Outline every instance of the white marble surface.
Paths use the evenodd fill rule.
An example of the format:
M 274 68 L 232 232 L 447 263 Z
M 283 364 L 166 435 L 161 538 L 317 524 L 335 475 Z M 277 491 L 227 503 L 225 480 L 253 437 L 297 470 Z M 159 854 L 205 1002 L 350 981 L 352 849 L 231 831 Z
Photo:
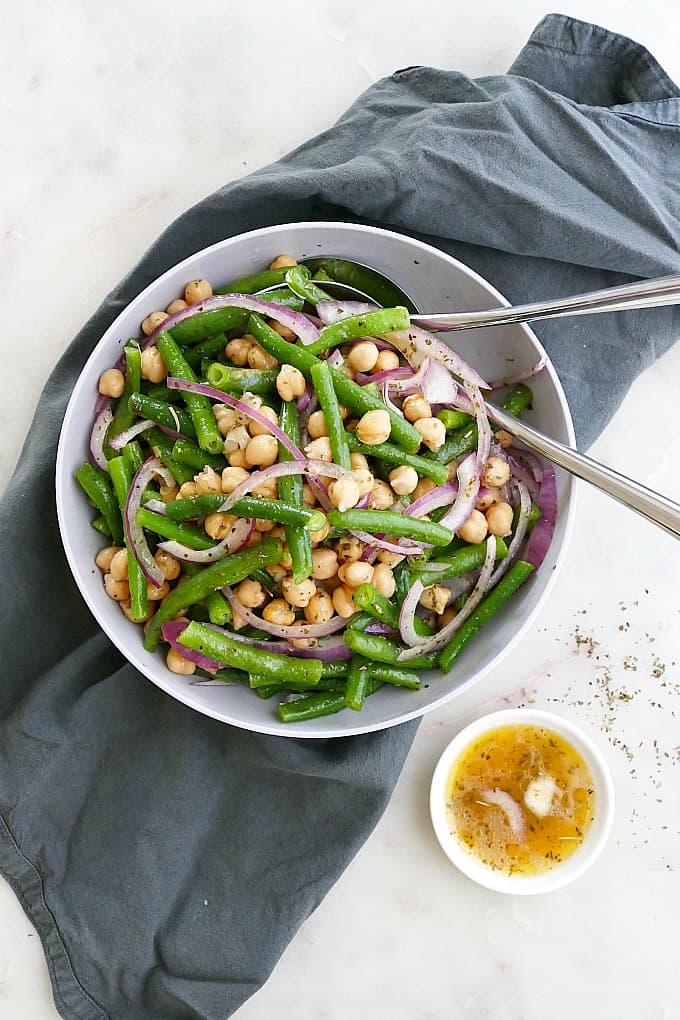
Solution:
M 270 981 L 238 1014 L 241 1020 L 367 1017 L 395 1020 L 564 1020 L 578 1015 L 606 1020 L 673 1020 L 680 1017 L 676 954 L 680 887 L 680 709 L 678 545 L 597 493 L 583 490 L 570 561 L 536 627 L 494 676 L 423 723 L 384 819 L 328 897 L 292 942 Z M 99 301 L 173 216 L 218 185 L 275 158 L 333 120 L 368 83 L 400 66 L 428 62 L 480 75 L 505 70 L 536 21 L 551 8 L 538 0 L 480 0 L 464 7 L 441 0 L 421 0 L 416 19 L 409 4 L 318 1 L 312 9 L 262 2 L 255 9 L 212 1 L 192 9 L 126 1 L 113 5 L 39 2 L 12 10 L 12 32 L 0 68 L 0 136 L 5 140 L 0 211 L 1 351 L 12 358 L 21 349 L 21 368 L 0 401 L 0 486 L 7 481 L 43 382 L 67 342 Z M 479 889 L 457 874 L 437 846 L 428 821 L 427 792 L 432 769 L 443 746 L 463 723 L 491 706 L 522 703 L 558 710 L 583 725 L 598 739 L 614 771 L 619 805 L 612 838 L 597 866 L 574 886 L 540 899 L 505 898 Z M 680 345 L 637 382 L 623 407 L 593 450 L 597 456 L 680 499 L 677 381 L 680 376 Z M 8 886 L 0 881 L 0 1015 L 3 1020 L 55 1020 L 41 945 Z M 581 0 L 561 9 L 633 36 L 647 45 L 679 80 L 677 0 Z

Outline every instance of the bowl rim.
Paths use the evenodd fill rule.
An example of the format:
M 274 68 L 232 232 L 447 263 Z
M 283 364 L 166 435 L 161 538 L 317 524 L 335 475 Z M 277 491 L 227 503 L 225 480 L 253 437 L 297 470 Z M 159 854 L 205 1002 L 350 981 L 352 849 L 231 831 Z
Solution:
M 491 891 L 514 895 L 534 895 L 555 891 L 569 884 L 586 872 L 600 855 L 610 835 L 615 813 L 615 791 L 611 771 L 602 751 L 593 738 L 573 721 L 556 713 L 530 708 L 511 708 L 484 714 L 461 729 L 445 747 L 434 770 L 430 786 L 429 807 L 434 832 L 443 851 L 456 868 L 469 879 Z M 537 875 L 509 876 L 486 865 L 466 849 L 450 827 L 447 816 L 445 791 L 448 778 L 456 759 L 477 738 L 503 725 L 537 725 L 552 730 L 572 744 L 585 760 L 593 779 L 596 802 L 596 814 L 583 842 L 571 857 L 551 870 Z
M 126 314 L 145 303 L 147 296 L 167 278 L 208 255 L 238 241 L 260 239 L 295 229 L 301 233 L 329 229 L 382 236 L 388 244 L 391 240 L 405 241 L 425 252 L 433 253 L 482 286 L 499 305 L 507 307 L 511 303 L 489 281 L 459 260 L 440 249 L 406 233 L 345 221 L 301 221 L 278 224 L 233 235 L 197 251 L 172 266 L 153 280 L 122 309 L 100 337 L 80 371 L 71 393 L 61 426 L 55 468 L 56 509 L 61 540 L 72 575 L 88 608 L 103 631 L 125 658 L 149 680 L 165 692 L 189 707 L 221 722 L 254 732 L 300 739 L 324 739 L 358 735 L 390 728 L 423 716 L 441 707 L 487 675 L 515 646 L 525 634 L 549 597 L 565 562 L 573 531 L 577 492 L 572 480 L 569 486 L 564 515 L 564 537 L 540 598 L 509 640 L 486 665 L 475 671 L 464 681 L 429 704 L 405 711 L 391 719 L 345 727 L 341 731 L 329 724 L 312 732 L 298 727 L 283 730 L 278 717 L 261 723 L 247 722 L 222 710 L 196 705 L 190 697 L 191 687 L 176 689 L 162 674 L 155 676 L 136 648 L 121 648 L 104 616 L 90 600 L 78 567 L 76 553 L 71 542 L 65 514 L 66 456 L 66 437 L 88 369 L 100 349 L 116 337 L 119 320 Z M 565 393 L 554 366 L 535 333 L 525 324 L 519 324 L 539 356 L 545 360 L 545 371 L 551 379 L 570 445 L 575 445 L 575 431 Z

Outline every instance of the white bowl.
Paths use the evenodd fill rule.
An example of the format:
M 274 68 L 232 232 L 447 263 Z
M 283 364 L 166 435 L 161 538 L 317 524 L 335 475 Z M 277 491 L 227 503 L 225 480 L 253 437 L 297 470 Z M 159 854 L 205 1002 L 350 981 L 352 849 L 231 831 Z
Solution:
M 614 815 L 615 797 L 612 777 L 601 751 L 587 734 L 571 722 L 556 714 L 530 709 L 509 709 L 485 715 L 468 725 L 451 741 L 442 754 L 434 771 L 430 792 L 430 812 L 436 836 L 445 853 L 461 872 L 474 881 L 490 890 L 517 895 L 530 895 L 553 891 L 566 885 L 584 873 L 600 854 L 610 833 Z M 452 830 L 446 800 L 448 781 L 455 762 L 468 747 L 481 736 L 501 726 L 531 725 L 551 730 L 564 739 L 580 753 L 588 768 L 594 784 L 594 818 L 580 847 L 566 860 L 549 871 L 536 875 L 507 875 L 481 862 Z
M 368 700 L 361 713 L 349 712 L 287 726 L 278 720 L 275 698 L 264 702 L 242 687 L 199 687 L 166 669 L 162 654 L 144 651 L 139 628 L 126 620 L 116 604 L 105 595 L 100 574 L 92 564 L 102 540 L 90 525 L 92 513 L 72 475 L 87 456 L 89 434 L 99 374 L 116 361 L 128 337 L 139 335 L 141 321 L 153 310 L 162 309 L 182 293 L 187 281 L 204 276 L 216 286 L 266 267 L 278 254 L 286 252 L 299 258 L 330 255 L 352 259 L 382 271 L 406 291 L 421 310 L 479 310 L 508 304 L 502 296 L 476 273 L 443 252 L 412 238 L 380 229 L 347 223 L 291 223 L 257 230 L 224 240 L 191 256 L 155 280 L 127 306 L 101 338 L 84 367 L 72 393 L 62 427 L 56 466 L 57 510 L 62 539 L 71 570 L 87 604 L 106 634 L 134 666 L 169 694 L 206 715 L 250 730 L 296 737 L 323 738 L 363 733 L 399 724 L 440 706 L 489 672 L 529 628 L 554 583 L 565 557 L 575 501 L 571 477 L 558 471 L 559 516 L 553 542 L 542 567 L 485 630 L 483 640 L 472 642 L 448 677 L 432 672 L 418 693 L 386 688 Z M 523 325 L 456 333 L 455 346 L 485 377 L 496 378 L 532 365 L 545 353 L 532 331 Z M 536 426 L 564 443 L 574 443 L 573 426 L 564 393 L 551 363 L 533 382 L 535 409 L 526 417 Z

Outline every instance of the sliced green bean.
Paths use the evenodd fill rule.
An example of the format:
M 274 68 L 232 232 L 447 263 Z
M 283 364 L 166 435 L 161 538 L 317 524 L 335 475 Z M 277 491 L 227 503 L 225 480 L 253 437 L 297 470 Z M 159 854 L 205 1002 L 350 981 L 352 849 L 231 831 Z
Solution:
M 277 681 L 278 686 L 284 690 L 299 692 L 303 692 L 311 690 L 317 690 L 321 679 L 315 674 L 309 678 L 294 680 L 281 679 Z M 251 689 L 256 689 L 269 686 L 273 683 L 271 675 L 259 675 L 251 672 L 249 679 L 249 685 Z
M 478 544 L 467 545 L 445 557 L 438 557 L 438 562 L 445 562 L 449 564 L 446 569 L 439 571 L 427 569 L 427 563 L 424 564 L 425 569 L 414 568 L 414 575 L 426 588 L 481 567 L 486 555 L 486 542 Z M 503 539 L 496 536 L 496 561 L 504 559 L 508 553 L 508 548 Z
M 348 432 L 346 438 L 350 451 L 364 454 L 391 465 L 413 467 L 421 475 L 432 479 L 438 485 L 444 485 L 448 480 L 448 470 L 443 464 L 435 463 L 423 456 L 406 452 L 390 442 L 374 445 L 362 444 L 354 433 Z
M 457 430 L 470 424 L 472 420 L 471 416 L 465 412 L 456 410 L 446 409 L 442 409 L 436 416 L 444 425 L 448 431 Z
M 436 523 L 386 510 L 361 510 L 354 509 L 345 511 L 333 510 L 329 513 L 329 521 L 332 527 L 348 530 L 364 531 L 373 534 L 387 534 L 406 538 L 436 546 L 445 546 L 452 540 L 453 534 L 448 528 Z
M 228 341 L 225 333 L 222 332 L 205 340 L 191 348 L 184 350 L 184 356 L 187 362 L 195 372 L 198 372 L 204 359 L 212 361 L 224 352 Z
M 199 550 L 206 550 L 212 548 L 216 543 L 209 538 L 203 530 L 186 524 L 180 524 L 170 520 L 167 516 L 153 512 L 141 506 L 137 513 L 137 521 L 142 527 L 167 540 L 178 542 L 192 549 Z
M 311 535 L 307 529 L 297 524 L 290 523 L 286 525 L 286 542 L 292 562 L 292 572 L 294 581 L 297 585 L 310 576 L 313 567 Z M 300 510 L 304 508 L 302 476 L 296 475 L 279 478 L 279 496 L 293 508 Z M 299 447 L 300 439 L 297 405 L 296 401 L 282 401 L 280 416 L 280 427 L 287 437 Z M 279 443 L 279 461 L 290 461 L 293 456 Z
M 534 570 L 534 565 L 521 560 L 514 564 L 488 595 L 484 598 L 444 648 L 439 657 L 439 664 L 444 673 L 448 672 L 455 661 L 468 643 L 477 633 L 513 595 Z
M 403 687 L 412 690 L 419 690 L 421 685 L 418 674 L 413 670 L 401 666 L 384 663 L 374 663 L 371 667 L 371 674 L 374 679 L 397 686 Z
M 310 268 L 316 279 L 344 283 L 358 290 L 382 307 L 405 306 L 412 314 L 418 311 L 405 293 L 390 280 L 372 268 L 347 260 L 323 256 L 301 260 L 302 264 Z M 325 274 L 319 278 L 319 272 Z
M 347 470 L 351 470 L 350 450 L 347 439 L 339 404 L 334 387 L 330 366 L 325 362 L 320 362 L 311 367 L 310 371 L 312 383 L 322 411 L 324 416 L 334 462 Z
M 128 442 L 121 452 L 132 468 L 133 474 L 137 472 L 144 462 L 144 455 L 138 441 L 134 440 Z
M 190 415 L 185 411 L 157 398 L 153 398 L 147 395 L 137 393 L 131 395 L 128 402 L 130 410 L 137 416 L 148 419 L 174 431 L 181 433 L 190 438 L 195 439 L 197 435 Z
M 520 417 L 524 410 L 532 406 L 533 394 L 530 388 L 524 384 L 517 384 L 506 396 L 503 402 L 503 409 L 516 417 Z
M 146 619 L 148 613 L 147 584 L 146 577 L 124 532 L 124 540 L 127 551 L 128 577 L 130 592 L 130 613 L 134 620 L 140 622 Z M 119 503 L 121 514 L 124 514 L 125 507 L 133 476 L 133 470 L 129 461 L 122 455 L 109 460 L 109 469 L 115 493 Z
M 363 656 L 372 663 L 379 662 L 391 664 L 397 664 L 398 655 L 406 646 L 378 635 L 370 635 L 347 627 L 344 633 L 344 639 L 346 643 L 354 652 Z M 410 660 L 409 664 L 414 668 L 430 668 L 437 664 L 438 653 L 432 652 Z
M 121 544 L 123 536 L 121 512 L 108 477 L 103 471 L 86 461 L 75 473 L 75 477 L 81 486 L 89 500 L 97 509 L 105 521 L 113 541 L 117 544 Z
M 186 466 L 175 461 L 172 455 L 174 440 L 159 429 L 155 428 L 147 431 L 145 435 L 154 455 L 158 457 L 168 469 L 177 483 L 181 485 L 185 482 L 192 480 L 195 472 Z
M 423 455 L 426 460 L 442 465 L 448 464 L 453 460 L 461 457 L 471 452 L 477 448 L 478 436 L 478 427 L 474 421 L 455 431 L 448 436 L 442 446 L 437 451 L 430 451 Z
M 323 662 L 322 667 L 322 678 L 328 679 L 333 678 L 346 680 L 349 669 L 349 660 L 340 660 L 338 661 Z
M 275 390 L 278 373 L 278 368 L 260 370 L 229 366 L 214 361 L 207 369 L 206 376 L 208 383 L 215 388 L 228 392 L 248 392 L 254 394 L 263 394 L 270 393 Z
M 199 653 L 233 668 L 246 670 L 249 674 L 269 678 L 270 682 L 288 683 L 289 682 L 317 684 L 321 676 L 321 661 L 313 659 L 301 659 L 294 656 L 275 653 L 236 641 L 223 634 L 198 623 L 191 622 L 178 638 L 179 643 Z
M 345 708 L 345 693 L 322 692 L 314 694 L 291 701 L 279 703 L 278 714 L 282 722 L 286 723 L 302 721 L 334 714 Z
M 370 584 L 366 583 L 358 587 L 354 592 L 353 596 L 355 604 L 362 610 L 368 613 L 375 619 L 385 623 L 397 631 L 399 630 L 399 606 L 386 598 Z M 414 629 L 419 636 L 427 637 L 433 633 L 432 628 L 424 621 L 416 616 L 414 620 Z
M 124 389 L 114 411 L 112 420 L 107 430 L 106 441 L 104 445 L 104 452 L 107 459 L 117 455 L 119 451 L 112 450 L 109 444 L 113 438 L 131 426 L 134 421 L 134 415 L 129 406 L 129 399 L 132 394 L 139 391 L 141 383 L 141 353 L 138 340 L 133 339 L 128 342 L 124 349 L 125 362 L 126 364 Z
M 352 659 L 344 697 L 344 705 L 354 711 L 360 711 L 365 700 L 371 677 L 371 667 L 368 661 L 362 655 L 355 655 Z
M 236 584 L 250 576 L 253 571 L 279 562 L 283 554 L 283 545 L 279 539 L 264 539 L 259 545 L 228 556 L 201 570 L 173 590 L 162 603 L 154 616 L 148 629 L 144 645 L 148 651 L 153 651 L 158 643 L 163 623 L 179 615 L 180 611 L 206 599 L 212 592 L 220 590 L 226 586 Z
M 91 526 L 101 534 L 108 538 L 112 536 L 108 525 L 104 517 L 100 515 L 91 521 Z
M 172 457 L 176 462 L 191 468 L 196 472 L 202 471 L 208 466 L 219 472 L 227 468 L 227 461 L 222 455 L 209 453 L 186 439 L 182 438 L 176 440 L 172 448 Z
M 331 296 L 312 281 L 312 275 L 310 270 L 306 266 L 296 265 L 288 270 L 285 277 L 288 287 L 300 298 L 310 304 L 315 305 L 320 302 L 331 300 Z
M 219 295 L 228 294 L 253 294 L 266 288 L 285 283 L 290 266 L 286 266 L 278 269 L 264 271 L 234 280 L 227 284 L 215 290 L 214 293 Z
M 255 690 L 258 696 L 264 699 L 267 699 L 279 694 L 302 693 L 309 692 L 309 688 L 303 689 L 299 685 L 291 684 L 269 684 L 256 687 Z M 346 684 L 346 678 L 324 678 L 322 675 L 321 681 L 312 689 L 316 692 L 325 692 L 344 693 Z
M 408 329 L 410 322 L 408 310 L 404 307 L 399 306 L 392 308 L 381 308 L 342 319 L 323 328 L 318 339 L 307 346 L 308 353 L 316 356 L 352 340 L 367 336 L 374 336 L 385 333 Z
M 184 400 L 191 417 L 199 445 L 202 449 L 214 454 L 221 453 L 223 446 L 223 440 L 218 428 L 213 409 L 211 400 L 200 394 L 184 392 Z M 156 344 L 172 376 L 190 382 L 196 382 L 196 375 L 184 357 L 173 337 L 167 331 L 161 331 L 156 340 Z
M 248 312 L 236 307 L 228 306 L 220 308 L 212 308 L 200 311 L 171 327 L 169 332 L 175 341 L 182 344 L 195 344 L 222 333 L 228 333 L 233 330 L 243 330 L 247 320 Z
M 208 612 L 210 623 L 220 626 L 230 622 L 233 618 L 231 607 L 225 597 L 218 591 L 214 591 L 207 596 L 205 600 L 205 604 Z

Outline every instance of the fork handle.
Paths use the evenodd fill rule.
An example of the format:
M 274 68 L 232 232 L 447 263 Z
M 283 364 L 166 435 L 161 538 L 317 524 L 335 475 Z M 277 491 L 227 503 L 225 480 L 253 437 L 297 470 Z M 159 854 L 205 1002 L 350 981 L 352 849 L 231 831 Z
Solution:
M 411 316 L 411 322 L 426 329 L 442 331 L 452 331 L 494 325 L 504 325 L 556 317 L 669 305 L 680 303 L 680 274 L 652 279 L 550 301 L 539 302 L 511 307 L 505 307 L 476 312 L 425 314 Z
M 490 416 L 501 426 L 531 449 L 541 454 L 552 462 L 603 491 L 621 503 L 629 507 L 676 538 L 680 538 L 680 504 L 654 491 L 585 455 L 545 435 L 494 405 L 487 405 Z

